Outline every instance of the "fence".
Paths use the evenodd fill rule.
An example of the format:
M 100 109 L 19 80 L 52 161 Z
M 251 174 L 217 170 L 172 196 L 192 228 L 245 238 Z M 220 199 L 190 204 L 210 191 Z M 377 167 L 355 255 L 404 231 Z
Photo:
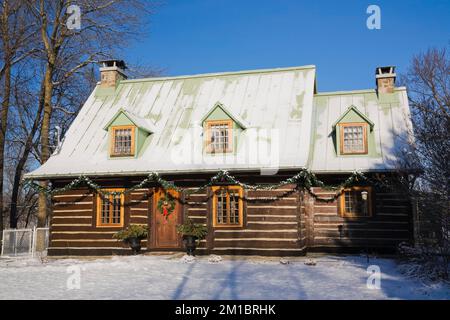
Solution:
M 49 228 L 34 228 L 32 229 L 11 229 L 3 230 L 3 235 L 1 256 L 14 257 L 33 257 L 37 255 L 45 255 L 48 247 Z

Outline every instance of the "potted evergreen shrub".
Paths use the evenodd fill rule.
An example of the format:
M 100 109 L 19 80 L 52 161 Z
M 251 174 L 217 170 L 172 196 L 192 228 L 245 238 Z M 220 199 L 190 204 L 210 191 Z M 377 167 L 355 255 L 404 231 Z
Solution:
M 197 246 L 197 242 L 202 239 L 204 239 L 207 233 L 207 228 L 203 225 L 194 223 L 191 219 L 187 218 L 183 224 L 177 226 L 177 232 L 182 235 L 184 246 L 185 244 L 187 255 L 194 255 L 194 252 Z
M 126 228 L 114 234 L 113 237 L 124 242 L 125 244 L 129 245 L 132 250 L 133 254 L 138 254 L 141 249 L 141 240 L 147 238 L 148 234 L 148 230 L 147 226 L 139 225 L 131 225 Z

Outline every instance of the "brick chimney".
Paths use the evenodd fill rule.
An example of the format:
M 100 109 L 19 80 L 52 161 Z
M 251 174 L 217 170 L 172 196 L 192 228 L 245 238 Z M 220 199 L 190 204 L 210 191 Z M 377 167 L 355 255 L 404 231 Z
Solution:
M 122 60 L 104 60 L 99 62 L 100 66 L 100 74 L 101 78 L 100 85 L 103 88 L 107 88 L 116 87 L 117 83 L 121 80 L 128 79 L 124 71 L 126 68 L 125 62 Z
M 394 93 L 396 75 L 395 72 L 395 66 L 387 66 L 385 67 L 377 67 L 376 70 L 376 80 L 377 92 L 380 93 Z

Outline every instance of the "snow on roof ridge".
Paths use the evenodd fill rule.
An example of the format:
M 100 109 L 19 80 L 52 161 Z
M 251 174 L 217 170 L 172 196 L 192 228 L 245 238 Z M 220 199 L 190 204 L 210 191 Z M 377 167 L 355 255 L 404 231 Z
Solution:
M 159 81 L 179 79 L 195 78 L 210 77 L 224 76 L 231 75 L 239 75 L 248 74 L 263 73 L 278 72 L 309 69 L 314 69 L 317 67 L 314 65 L 305 65 L 303 66 L 285 67 L 262 69 L 256 69 L 236 71 L 220 72 L 207 73 L 187 75 L 172 76 L 160 77 L 149 78 L 133 79 L 121 80 L 121 83 L 131 83 L 151 81 Z

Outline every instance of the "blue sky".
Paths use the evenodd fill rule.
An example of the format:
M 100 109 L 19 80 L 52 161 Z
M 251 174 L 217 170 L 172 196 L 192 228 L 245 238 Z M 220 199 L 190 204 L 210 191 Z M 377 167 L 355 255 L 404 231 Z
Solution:
M 398 73 L 404 72 L 413 55 L 431 46 L 450 46 L 450 0 L 413 0 L 379 1 L 345 0 L 341 1 L 235 0 L 166 0 L 150 19 L 151 23 L 149 36 L 127 50 L 125 59 L 131 62 L 148 64 L 164 69 L 165 75 L 178 75 L 305 65 L 314 64 L 317 68 L 318 91 L 328 91 L 372 88 L 374 84 L 374 70 L 376 66 L 396 64 Z M 371 3 L 381 7 L 381 30 L 369 30 L 366 26 L 367 15 L 366 10 Z

